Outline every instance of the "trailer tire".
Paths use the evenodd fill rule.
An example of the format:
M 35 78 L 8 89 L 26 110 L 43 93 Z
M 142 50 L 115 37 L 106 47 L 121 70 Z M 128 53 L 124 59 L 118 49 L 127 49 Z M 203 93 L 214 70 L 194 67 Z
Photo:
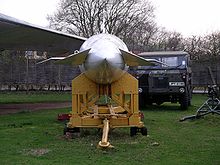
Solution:
M 142 127 L 141 129 L 141 133 L 143 136 L 147 136 L 148 135 L 148 131 L 146 127 Z
M 65 134 L 69 131 L 68 130 L 67 126 L 65 126 L 63 131 L 63 135 L 67 135 Z
M 137 129 L 139 128 L 135 127 L 131 127 L 130 130 L 130 136 L 132 137 L 136 135 L 137 135 Z

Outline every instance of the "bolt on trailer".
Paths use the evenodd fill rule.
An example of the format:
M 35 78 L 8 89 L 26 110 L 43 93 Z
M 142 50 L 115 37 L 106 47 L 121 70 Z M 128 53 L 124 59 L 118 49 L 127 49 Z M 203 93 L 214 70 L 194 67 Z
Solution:
M 145 105 L 154 103 L 159 105 L 165 102 L 178 103 L 180 104 L 181 109 L 187 109 L 191 102 L 192 94 L 191 73 L 191 69 L 189 65 L 189 58 L 190 58 L 188 53 L 183 51 L 164 51 L 160 52 L 143 52 L 138 55 L 146 59 L 155 59 L 163 63 L 158 65 L 152 66 L 140 66 L 131 68 L 130 72 L 139 80 L 139 106 L 144 107 Z

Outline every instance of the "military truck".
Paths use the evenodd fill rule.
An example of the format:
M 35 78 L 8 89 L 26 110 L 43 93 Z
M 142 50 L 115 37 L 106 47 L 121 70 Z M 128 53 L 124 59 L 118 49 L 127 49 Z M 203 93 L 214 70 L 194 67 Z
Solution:
M 181 108 L 186 110 L 191 103 L 192 94 L 191 77 L 191 70 L 189 66 L 189 53 L 182 51 L 164 51 L 162 52 L 147 52 L 141 53 L 138 55 L 146 59 L 155 59 L 163 63 L 162 64 L 153 66 L 140 66 L 136 68 L 132 68 L 131 71 L 138 78 L 139 82 L 139 105 L 142 107 L 148 104 L 156 103 L 158 106 L 164 102 L 179 103 Z

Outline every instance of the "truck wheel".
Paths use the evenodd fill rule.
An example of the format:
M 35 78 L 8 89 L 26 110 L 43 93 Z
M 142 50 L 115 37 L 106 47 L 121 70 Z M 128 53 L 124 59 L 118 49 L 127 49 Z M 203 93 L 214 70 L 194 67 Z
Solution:
M 191 98 L 189 98 L 188 101 L 188 106 L 191 106 Z
M 156 103 L 159 107 L 163 102 L 161 101 L 156 101 Z
M 185 93 L 184 93 L 180 100 L 180 103 L 181 109 L 186 110 L 188 109 L 189 101 L 190 97 L 189 99 L 189 96 L 187 92 Z
M 136 135 L 137 133 L 137 127 L 131 127 L 130 130 L 130 136 L 132 137 Z
M 191 106 L 192 93 L 189 93 L 188 98 L 188 106 Z
M 146 127 L 142 127 L 141 129 L 141 133 L 143 136 L 147 136 L 148 132 Z
M 140 94 L 139 97 L 139 106 L 140 108 L 144 108 L 146 104 L 146 96 L 144 94 Z

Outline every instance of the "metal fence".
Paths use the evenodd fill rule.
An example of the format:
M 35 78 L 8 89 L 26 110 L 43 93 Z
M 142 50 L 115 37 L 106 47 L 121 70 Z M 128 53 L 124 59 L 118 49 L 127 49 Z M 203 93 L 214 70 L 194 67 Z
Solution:
M 35 60 L 30 60 L 19 57 L 13 56 L 12 60 L 6 61 L 3 59 L 0 60 L 0 90 L 65 90 L 70 89 L 71 85 L 71 80 L 78 75 L 79 75 L 80 72 L 78 67 L 67 66 L 61 65 L 55 65 L 53 61 L 41 64 L 37 64 Z
M 216 61 L 211 60 L 213 61 L 192 61 L 192 67 L 191 65 L 192 71 L 192 82 L 193 86 L 197 87 L 206 87 L 209 85 L 215 84 L 219 86 L 220 86 L 220 60 L 214 60 Z
M 53 61 L 41 64 L 36 64 L 36 60 L 29 60 L 23 57 L 25 56 L 12 55 L 10 58 L 4 58 L 4 56 L 0 56 L 0 90 L 71 90 L 71 80 L 75 77 L 80 74 L 79 68 L 70 66 L 59 65 L 55 65 Z M 192 70 L 192 82 L 194 87 L 207 87 L 208 85 L 213 84 L 213 79 L 217 85 L 220 86 L 220 60 L 213 60 L 211 61 L 193 61 L 191 66 Z

